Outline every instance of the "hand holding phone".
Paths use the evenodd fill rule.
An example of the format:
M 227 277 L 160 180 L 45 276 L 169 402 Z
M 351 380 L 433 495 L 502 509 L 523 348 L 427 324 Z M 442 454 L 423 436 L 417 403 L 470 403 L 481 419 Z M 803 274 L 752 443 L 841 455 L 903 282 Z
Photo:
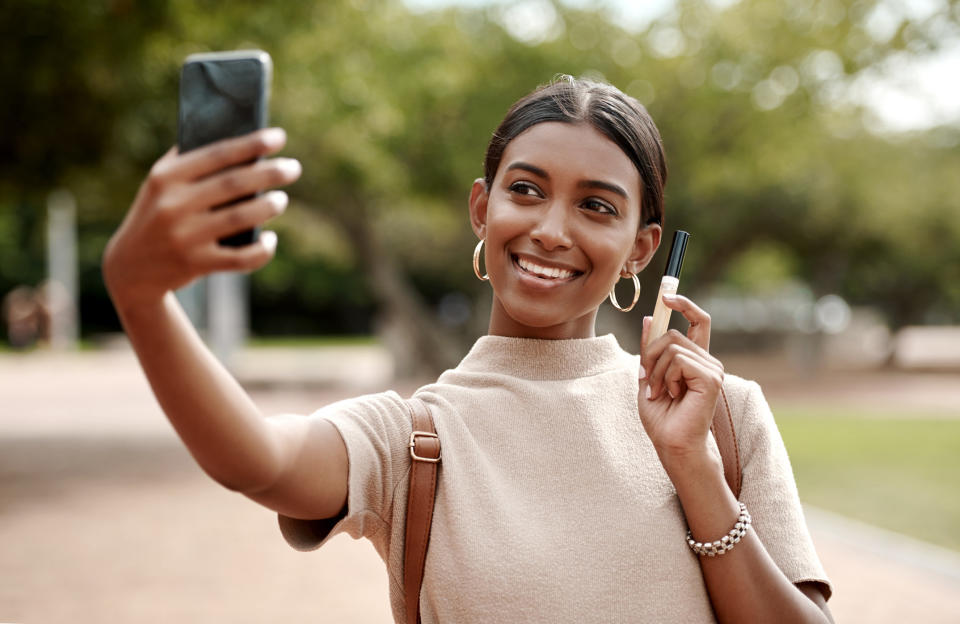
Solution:
M 124 219 L 104 250 L 103 272 L 107 288 L 118 310 L 155 307 L 167 293 L 182 287 L 201 276 L 220 271 L 254 271 L 271 260 L 277 239 L 270 231 L 259 237 L 254 228 L 283 212 L 287 204 L 286 193 L 266 190 L 292 183 L 301 173 L 300 163 L 291 158 L 267 158 L 285 147 L 286 135 L 280 128 L 256 129 L 265 125 L 270 66 L 267 55 L 230 53 L 190 57 L 185 65 L 181 91 L 178 141 L 181 149 L 171 149 L 153 165 Z
M 270 82 L 272 74 L 272 62 L 268 53 L 258 50 L 194 54 L 187 58 L 181 71 L 178 124 L 178 147 L 181 154 L 219 140 L 247 134 L 267 126 Z M 220 240 L 220 245 L 239 246 L 251 244 L 259 238 L 259 227 L 233 234 Z M 254 196 L 246 196 L 219 208 L 224 208 Z

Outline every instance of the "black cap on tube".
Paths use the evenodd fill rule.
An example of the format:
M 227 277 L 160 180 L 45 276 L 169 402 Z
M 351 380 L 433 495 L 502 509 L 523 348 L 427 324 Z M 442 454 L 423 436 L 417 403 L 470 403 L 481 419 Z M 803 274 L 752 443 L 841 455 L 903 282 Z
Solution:
M 674 235 L 664 275 L 679 278 L 686 246 L 689 237 L 689 233 L 681 230 L 677 230 Z

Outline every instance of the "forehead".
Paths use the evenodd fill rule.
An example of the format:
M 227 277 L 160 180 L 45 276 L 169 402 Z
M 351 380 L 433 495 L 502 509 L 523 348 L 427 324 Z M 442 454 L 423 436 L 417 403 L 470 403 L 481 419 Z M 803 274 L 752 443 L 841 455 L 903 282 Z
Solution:
M 498 171 L 498 177 L 514 162 L 523 162 L 535 165 L 549 173 L 552 179 L 576 181 L 583 180 L 598 180 L 612 183 L 624 188 L 633 199 L 640 200 L 642 181 L 634 164 L 615 142 L 588 124 L 574 124 L 562 122 L 543 122 L 530 127 L 512 140 L 505 149 Z

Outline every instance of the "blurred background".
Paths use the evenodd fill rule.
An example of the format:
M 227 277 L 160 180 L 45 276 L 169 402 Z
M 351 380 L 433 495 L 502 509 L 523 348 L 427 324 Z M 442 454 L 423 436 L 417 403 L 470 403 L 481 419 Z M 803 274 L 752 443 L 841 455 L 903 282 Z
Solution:
M 100 277 L 100 256 L 151 164 L 176 141 L 178 71 L 188 53 L 261 47 L 274 57 L 271 122 L 289 131 L 287 153 L 304 163 L 287 212 L 269 226 L 280 235 L 277 257 L 251 276 L 217 276 L 179 293 L 199 328 L 265 411 L 307 413 L 336 398 L 392 387 L 407 393 L 457 361 L 486 327 L 490 288 L 473 277 L 466 200 L 491 133 L 512 101 L 561 73 L 607 80 L 642 101 L 659 125 L 667 152 L 666 228 L 692 232 L 680 288 L 714 316 L 713 348 L 730 372 L 761 381 L 783 434 L 821 556 L 836 584 L 833 611 L 845 621 L 960 621 L 960 180 L 960 7 L 956 0 L 724 0 L 576 1 L 330 0 L 321 2 L 53 1 L 6 0 L 0 12 L 0 300 L 0 620 L 243 621 L 386 621 L 386 574 L 368 546 L 341 540 L 310 557 L 287 551 L 268 514 L 208 481 L 173 437 L 127 346 Z M 614 332 L 626 349 L 637 349 L 641 314 L 621 315 L 603 306 L 597 331 Z M 651 310 L 667 248 L 642 277 L 641 310 Z

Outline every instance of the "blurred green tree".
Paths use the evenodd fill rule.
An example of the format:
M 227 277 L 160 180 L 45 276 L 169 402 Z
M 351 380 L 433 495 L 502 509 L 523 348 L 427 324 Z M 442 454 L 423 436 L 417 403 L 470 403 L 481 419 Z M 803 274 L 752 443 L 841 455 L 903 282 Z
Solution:
M 646 103 L 664 135 L 672 174 L 667 191 L 667 228 L 681 227 L 695 233 L 684 278 L 691 292 L 721 281 L 744 282 L 730 267 L 771 279 L 787 276 L 807 281 L 818 294 L 832 292 L 884 310 L 892 324 L 960 321 L 960 220 L 957 127 L 879 137 L 866 110 L 848 95 L 853 77 L 899 52 L 923 53 L 958 28 L 956 0 L 923 17 L 900 16 L 885 38 L 869 27 L 880 1 L 744 1 L 722 8 L 704 0 L 683 0 L 640 32 L 627 31 L 601 9 L 579 10 L 545 0 L 415 13 L 396 0 L 345 0 L 268 5 L 256 2 L 110 1 L 78 3 L 11 0 L 3 7 L 2 32 L 8 51 L 0 61 L 5 94 L 0 109 L 7 130 L 0 138 L 0 292 L 42 279 L 43 199 L 52 188 L 67 187 L 79 198 L 82 307 L 85 334 L 117 328 L 99 277 L 99 255 L 148 167 L 175 139 L 177 71 L 186 54 L 204 50 L 258 47 L 270 51 L 276 66 L 271 117 L 291 135 L 287 152 L 304 162 L 304 178 L 290 189 L 292 208 L 273 226 L 281 233 L 278 257 L 252 278 L 254 329 L 260 333 L 367 332 L 378 329 L 393 339 L 408 372 L 452 364 L 484 321 L 448 328 L 436 315 L 437 304 L 451 293 L 481 300 L 488 287 L 473 279 L 468 258 L 475 242 L 465 214 L 470 182 L 482 174 L 482 156 L 489 134 L 513 100 L 559 73 L 604 77 Z M 643 308 L 651 308 L 657 270 L 646 274 Z

